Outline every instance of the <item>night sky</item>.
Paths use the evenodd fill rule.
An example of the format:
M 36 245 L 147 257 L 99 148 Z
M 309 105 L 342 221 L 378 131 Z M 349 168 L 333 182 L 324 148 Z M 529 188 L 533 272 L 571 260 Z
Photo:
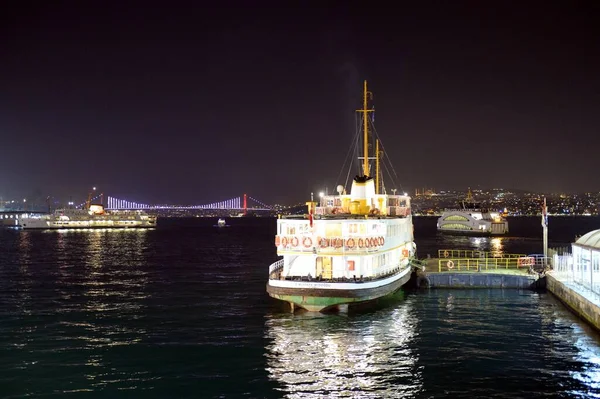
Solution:
M 352 7 L 348 2 L 103 2 L 4 2 L 0 14 L 0 197 L 44 196 L 84 198 L 92 185 L 110 195 L 139 202 L 206 203 L 246 194 L 268 203 L 306 201 L 313 190 L 334 189 L 352 138 L 364 78 L 374 93 L 377 129 L 404 190 L 414 193 L 414 188 L 464 189 L 468 186 L 513 188 L 545 192 L 599 191 L 600 107 L 600 50 L 599 39 L 600 3 L 576 1 L 546 2 L 511 1 L 368 2 Z

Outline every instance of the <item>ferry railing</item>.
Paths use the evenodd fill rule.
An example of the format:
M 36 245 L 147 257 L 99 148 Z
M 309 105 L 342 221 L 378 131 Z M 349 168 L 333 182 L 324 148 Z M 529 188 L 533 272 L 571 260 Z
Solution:
M 279 260 L 270 265 L 269 270 L 269 272 L 270 274 L 278 270 L 283 268 L 284 264 L 284 260 L 282 259 L 280 260 Z
M 387 214 L 391 216 L 408 216 L 412 213 L 410 207 L 396 206 L 388 206 L 387 209 Z
M 316 276 L 314 277 L 309 275 L 305 276 L 294 275 L 282 277 L 280 273 L 270 279 L 280 279 L 288 281 L 296 281 L 319 282 L 334 283 L 363 282 L 375 281 L 387 278 L 399 273 L 406 269 L 397 264 L 396 265 L 390 266 L 383 269 L 379 272 L 371 276 L 356 275 L 348 276 L 343 276 L 327 278 L 323 278 L 322 276 Z
M 315 207 L 315 215 L 324 216 L 328 215 L 345 214 L 349 214 L 349 210 L 342 208 L 340 204 L 339 206 L 319 206 Z M 411 215 L 411 208 L 404 206 L 387 206 L 387 215 L 392 216 L 397 216 L 406 217 Z
M 269 270 L 269 274 L 270 278 L 275 279 L 277 279 L 280 275 L 283 269 L 284 265 L 284 260 L 282 259 L 277 261 L 270 265 Z

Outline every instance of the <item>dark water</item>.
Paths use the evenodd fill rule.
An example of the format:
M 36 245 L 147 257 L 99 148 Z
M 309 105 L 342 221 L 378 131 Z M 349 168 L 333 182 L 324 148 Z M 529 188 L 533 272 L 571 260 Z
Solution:
M 548 294 L 507 290 L 440 290 L 401 292 L 371 309 L 356 313 L 333 315 L 303 313 L 292 315 L 264 292 L 268 265 L 277 259 L 274 249 L 275 220 L 271 219 L 229 219 L 230 228 L 214 229 L 215 219 L 160 220 L 157 230 L 40 232 L 0 230 L 0 398 L 42 397 L 175 398 L 249 397 L 254 398 L 317 398 L 334 397 L 373 398 L 538 397 L 600 397 L 600 337 L 567 311 Z M 435 219 L 417 218 L 415 224 L 419 256 L 447 247 L 487 249 L 498 246 L 497 238 L 441 237 L 435 234 Z M 508 252 L 540 253 L 541 230 L 538 218 L 511 219 L 511 236 L 500 238 L 501 250 Z M 567 245 L 576 236 L 600 226 L 600 218 L 558 218 L 550 220 L 550 246 Z

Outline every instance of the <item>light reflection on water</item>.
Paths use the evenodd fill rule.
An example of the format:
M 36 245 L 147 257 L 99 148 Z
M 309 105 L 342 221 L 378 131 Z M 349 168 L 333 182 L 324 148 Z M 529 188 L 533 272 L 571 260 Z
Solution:
M 285 314 L 270 317 L 266 322 L 266 336 L 272 340 L 272 344 L 267 347 L 268 371 L 271 378 L 281 383 L 288 398 L 375 397 L 412 397 L 422 389 L 421 373 L 416 364 L 417 358 L 414 342 L 416 325 L 418 320 L 408 300 L 403 306 L 393 307 L 361 315 L 325 315 L 306 313 L 293 315 Z
M 600 341 L 596 333 L 588 329 L 549 295 L 511 290 L 483 290 L 435 290 L 415 292 L 406 298 L 378 311 L 351 315 L 280 314 L 269 317 L 266 322 L 266 336 L 271 342 L 266 348 L 269 377 L 278 382 L 286 398 L 366 397 L 411 398 L 449 397 L 456 398 L 487 397 L 507 398 L 522 397 L 600 397 Z
M 21 351 L 22 359 L 18 368 L 35 374 L 42 368 L 73 367 L 79 369 L 90 386 L 103 387 L 111 380 L 113 384 L 139 380 L 111 368 L 109 348 L 134 345 L 142 341 L 147 332 L 145 328 L 129 322 L 145 315 L 144 300 L 148 298 L 144 253 L 147 249 L 147 229 L 109 230 L 20 231 L 15 237 L 18 248 L 18 268 L 6 276 L 9 289 L 15 289 L 14 304 L 19 311 L 8 313 L 7 326 L 13 325 L 14 331 L 0 329 L 0 336 L 12 336 L 13 347 Z M 60 355 L 62 361 L 55 363 L 54 357 L 58 360 Z M 86 391 L 77 389 L 72 392 Z

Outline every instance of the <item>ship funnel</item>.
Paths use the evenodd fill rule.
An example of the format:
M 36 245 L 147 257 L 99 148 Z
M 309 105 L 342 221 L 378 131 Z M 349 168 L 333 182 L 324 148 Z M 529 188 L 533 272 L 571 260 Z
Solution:
M 374 206 L 372 203 L 375 197 L 375 186 L 373 177 L 363 176 L 356 176 L 353 181 L 350 196 L 350 210 L 352 214 L 368 214 Z

